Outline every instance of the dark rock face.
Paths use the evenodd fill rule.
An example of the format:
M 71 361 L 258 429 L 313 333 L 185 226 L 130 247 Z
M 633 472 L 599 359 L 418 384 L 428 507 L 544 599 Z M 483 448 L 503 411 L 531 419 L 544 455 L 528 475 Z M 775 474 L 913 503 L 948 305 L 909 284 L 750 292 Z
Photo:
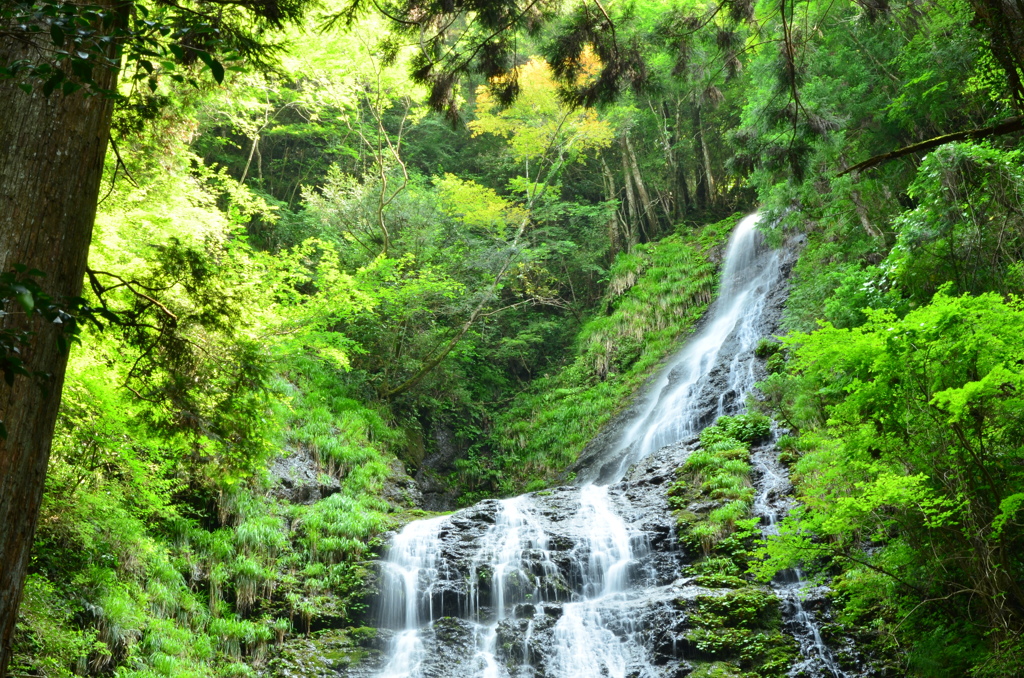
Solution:
M 455 508 L 458 492 L 444 481 L 443 477 L 455 470 L 454 463 L 460 453 L 451 430 L 442 424 L 434 424 L 431 433 L 433 441 L 433 452 L 425 456 L 421 464 L 417 465 L 414 477 L 422 496 L 419 506 L 428 511 L 447 511 Z
M 340 481 L 321 472 L 309 451 L 302 447 L 287 452 L 272 461 L 269 470 L 273 485 L 270 494 L 284 501 L 296 504 L 311 504 L 334 494 L 340 491 Z

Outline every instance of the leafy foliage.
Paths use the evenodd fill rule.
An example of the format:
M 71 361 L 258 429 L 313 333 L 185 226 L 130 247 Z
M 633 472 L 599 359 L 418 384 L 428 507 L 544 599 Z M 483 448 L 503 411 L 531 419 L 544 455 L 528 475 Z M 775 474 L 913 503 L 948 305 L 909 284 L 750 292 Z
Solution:
M 15 34 L 38 50 L 0 73 L 49 96 L 115 95 L 119 105 L 84 300 L 51 300 L 37 272 L 15 270 L 0 279 L 5 314 L 65 324 L 64 338 L 75 341 L 17 647 L 16 670 L 44 675 L 249 676 L 289 634 L 358 623 L 366 561 L 382 532 L 415 514 L 401 488 L 414 473 L 462 502 L 544 486 L 562 476 L 592 438 L 692 328 L 714 295 L 722 244 L 741 210 L 760 198 L 773 242 L 805 240 L 782 323 L 789 336 L 759 346 L 769 374 L 758 406 L 790 430 L 778 443 L 802 502 L 754 568 L 763 577 L 799 562 L 832 581 L 839 617 L 906 676 L 1020 674 L 1020 427 L 1021 157 L 1015 137 L 952 145 L 852 175 L 838 172 L 860 159 L 958 129 L 989 126 L 1020 110 L 1018 18 L 969 0 L 916 3 L 672 3 L 596 4 L 327 1 L 327 26 L 307 16 L 308 2 L 120 3 L 81 4 L 44 0 L 0 7 L 0 38 Z M 769 433 L 764 415 L 723 417 L 705 432 L 670 493 L 696 583 L 723 594 L 699 600 L 693 644 L 715 656 L 693 675 L 781 675 L 792 655 L 763 596 L 744 571 L 760 531 L 751 516 L 749 446 Z M 279 500 L 280 464 L 307 464 L 328 496 L 306 506 Z M 24 378 L 18 356 L 33 335 L 6 327 L 0 337 L 6 378 Z M 121 58 L 122 80 L 106 83 Z
M 827 324 L 813 333 L 792 335 L 784 341 L 792 352 L 786 373 L 772 376 L 778 398 L 773 404 L 780 417 L 812 436 L 793 468 L 803 504 L 783 524 L 780 538 L 769 541 L 761 572 L 765 576 L 801 561 L 837 562 L 845 569 L 841 591 L 851 597 L 850 614 L 854 618 L 869 605 L 882 605 L 891 615 L 923 596 L 940 602 L 926 611 L 906 610 L 928 629 L 936 618 L 962 619 L 964 605 L 971 608 L 989 634 L 1012 636 L 1020 623 L 1021 607 L 1014 594 L 1019 569 L 1017 519 L 1022 479 L 1016 470 L 1021 450 L 1021 334 L 1024 317 L 1019 301 L 992 294 L 953 297 L 941 289 L 930 303 L 897 318 L 890 310 L 870 311 L 863 327 L 842 330 Z M 1016 662 L 1012 644 L 1001 661 Z M 862 551 L 864 542 L 877 544 L 871 556 Z M 888 601 L 876 596 L 895 595 Z

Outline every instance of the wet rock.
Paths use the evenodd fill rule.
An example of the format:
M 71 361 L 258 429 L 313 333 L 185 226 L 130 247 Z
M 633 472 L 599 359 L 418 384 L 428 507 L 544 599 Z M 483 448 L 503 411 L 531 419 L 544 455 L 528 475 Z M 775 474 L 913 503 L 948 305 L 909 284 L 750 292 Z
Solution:
M 311 504 L 334 494 L 340 491 L 340 481 L 320 471 L 310 451 L 303 446 L 286 451 L 286 453 L 272 461 L 268 469 L 272 485 L 270 494 L 286 502 L 297 504 Z
M 442 424 L 436 422 L 431 431 L 432 444 L 430 453 L 425 455 L 416 469 L 415 480 L 421 494 L 420 508 L 431 511 L 447 511 L 455 508 L 458 492 L 443 479 L 456 470 L 454 464 L 455 460 L 461 455 L 452 430 Z
M 423 502 L 423 497 L 419 486 L 411 476 L 407 475 L 402 464 L 396 460 L 391 467 L 392 474 L 385 480 L 381 496 L 393 506 L 403 509 L 421 508 Z

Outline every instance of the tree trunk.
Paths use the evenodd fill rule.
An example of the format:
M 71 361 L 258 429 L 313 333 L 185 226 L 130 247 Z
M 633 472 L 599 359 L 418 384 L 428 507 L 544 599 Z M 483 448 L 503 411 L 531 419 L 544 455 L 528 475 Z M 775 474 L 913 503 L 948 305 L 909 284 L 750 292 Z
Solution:
M 0 270 L 6 271 L 19 263 L 46 273 L 39 285 L 56 300 L 80 295 L 110 130 L 112 101 L 104 96 L 85 96 L 80 92 L 65 97 L 58 91 L 47 98 L 37 88 L 27 95 L 10 79 L 0 81 Z M 28 327 L 35 333 L 23 358 L 29 371 L 46 372 L 45 384 L 18 376 L 11 387 L 0 383 L 0 416 L 8 430 L 7 440 L 0 440 L 0 678 L 6 675 L 15 623 L 39 509 L 68 356 L 57 349 L 59 327 L 31 318 L 8 304 L 4 325 Z M 39 55 L 11 37 L 0 38 L 0 64 Z M 117 75 L 112 69 L 94 75 L 102 87 L 110 88 Z
M 696 192 L 698 205 L 705 210 L 712 206 L 714 198 L 714 184 L 711 172 L 709 155 L 703 131 L 703 124 L 700 105 L 695 105 L 693 109 L 694 149 L 694 154 L 696 158 L 697 172 Z
M 639 210 L 635 194 L 624 137 L 620 142 L 624 184 L 626 197 L 623 211 L 626 227 L 627 251 L 631 251 L 638 242 L 638 231 L 642 216 Z
M 624 137 L 625 146 L 629 160 L 629 168 L 632 173 L 633 179 L 637 194 L 640 200 L 640 223 L 648 241 L 653 240 L 659 231 L 656 211 L 640 171 L 636 155 L 627 133 Z
M 674 168 L 675 172 L 675 182 L 677 187 L 676 216 L 677 221 L 683 219 L 688 211 L 694 207 L 687 180 L 685 165 L 680 153 L 676 153 L 677 163 Z M 672 143 L 674 149 L 682 142 L 682 132 L 683 126 L 681 112 L 681 102 L 677 102 L 675 117 L 675 125 Z
M 621 248 L 619 234 L 619 209 L 616 209 L 609 219 L 607 226 L 610 245 L 610 255 L 613 260 Z M 617 192 L 614 177 L 603 156 L 601 156 L 602 173 L 605 192 L 605 199 L 610 202 L 617 198 Z

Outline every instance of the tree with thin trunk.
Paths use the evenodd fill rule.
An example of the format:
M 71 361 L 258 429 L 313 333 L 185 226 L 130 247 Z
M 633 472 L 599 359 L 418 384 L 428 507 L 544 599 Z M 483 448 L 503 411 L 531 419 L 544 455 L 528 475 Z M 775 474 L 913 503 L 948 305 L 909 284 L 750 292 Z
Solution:
M 123 76 L 134 81 L 195 80 L 189 64 L 204 63 L 219 82 L 225 69 L 214 57 L 220 51 L 234 50 L 257 65 L 266 64 L 274 50 L 262 32 L 301 17 L 307 0 L 225 0 L 215 5 L 183 2 L 162 14 L 162 21 L 146 21 L 147 7 L 138 0 L 92 0 L 89 5 L 61 0 L 9 2 L 0 10 L 0 272 L 23 266 L 43 272 L 38 285 L 57 303 L 70 303 L 81 294 L 115 103 L 124 99 L 116 93 L 123 60 L 127 66 Z M 18 356 L 25 373 L 0 383 L 0 418 L 8 434 L 0 440 L 0 678 L 6 675 L 15 624 L 39 510 L 67 362 L 61 323 L 50 322 L 5 299 L 0 331 L 30 333 Z M 216 27 L 215 38 L 199 42 L 187 28 L 205 22 Z M 178 62 L 180 70 L 160 73 L 152 63 L 162 57 Z

